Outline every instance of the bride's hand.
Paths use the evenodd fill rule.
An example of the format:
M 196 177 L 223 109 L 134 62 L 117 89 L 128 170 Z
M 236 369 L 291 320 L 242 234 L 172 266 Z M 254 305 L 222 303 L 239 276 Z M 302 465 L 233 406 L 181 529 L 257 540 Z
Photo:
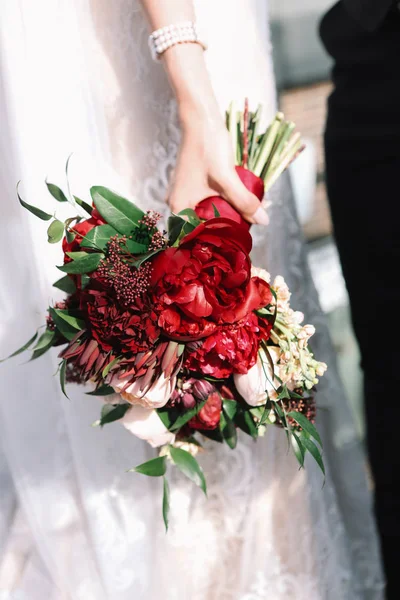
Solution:
M 256 197 L 246 189 L 236 172 L 232 145 L 218 108 L 205 62 L 202 47 L 197 43 L 175 44 L 162 54 L 162 61 L 168 75 L 177 100 L 182 128 L 182 141 L 168 199 L 171 209 L 176 212 L 189 207 L 194 208 L 197 203 L 209 196 L 221 195 L 237 209 L 248 222 L 268 225 L 268 216 Z M 174 2 L 161 2 L 157 0 L 141 0 L 153 30 L 171 24 L 195 20 L 193 0 L 174 0 Z
M 219 114 L 214 118 L 200 118 L 196 115 L 192 115 L 188 118 L 182 120 L 182 140 L 174 173 L 172 178 L 168 201 L 172 212 L 177 213 L 185 208 L 194 208 L 202 200 L 211 196 L 223 196 L 249 223 L 268 224 L 268 217 L 257 197 L 247 190 L 236 172 L 231 139 Z

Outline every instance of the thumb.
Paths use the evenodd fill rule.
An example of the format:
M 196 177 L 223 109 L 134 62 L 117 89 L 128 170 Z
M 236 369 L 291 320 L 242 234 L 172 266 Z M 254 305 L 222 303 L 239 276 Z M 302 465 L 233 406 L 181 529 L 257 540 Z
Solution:
M 232 176 L 224 184 L 221 191 L 224 198 L 249 222 L 254 224 L 258 224 L 266 226 L 269 222 L 269 218 L 266 211 L 262 207 L 258 198 L 247 189 L 235 171 Z

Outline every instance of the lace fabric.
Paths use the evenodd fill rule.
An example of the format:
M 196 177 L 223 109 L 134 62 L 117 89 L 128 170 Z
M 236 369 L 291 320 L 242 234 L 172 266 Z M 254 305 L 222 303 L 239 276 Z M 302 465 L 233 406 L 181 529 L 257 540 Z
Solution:
M 45 597 L 65 600 L 172 600 L 188 598 L 198 600 L 380 600 L 384 594 L 378 547 L 364 469 L 364 458 L 335 367 L 334 355 L 309 270 L 287 176 L 271 191 L 270 228 L 254 228 L 254 263 L 286 278 L 293 292 L 293 303 L 318 328 L 313 349 L 330 367 L 318 390 L 319 422 L 327 471 L 326 484 L 312 461 L 300 472 L 281 430 L 272 428 L 256 444 L 243 434 L 235 451 L 208 442 L 200 460 L 207 477 L 208 498 L 178 473 L 171 473 L 171 527 L 166 537 L 161 518 L 161 482 L 125 472 L 127 468 L 153 457 L 153 451 L 115 423 L 100 431 L 89 426 L 97 419 L 101 402 L 72 387 L 68 403 L 51 377 L 57 367 L 55 354 L 21 367 L 12 362 L 0 372 L 0 429 L 5 451 L 8 483 L 11 476 L 32 542 L 30 564 L 38 565 L 32 587 L 32 570 L 24 567 L 11 585 L 0 578 L 0 590 L 16 600 L 41 600 Z M 164 201 L 180 138 L 175 104 L 162 67 L 151 61 L 147 46 L 147 27 L 138 4 L 133 0 L 44 1 L 34 6 L 26 0 L 3 0 L 0 21 L 2 103 L 0 117 L 8 127 L 0 143 L 7 151 L 7 162 L 0 167 L 3 194 L 0 251 L 9 258 L 0 269 L 1 339 L 2 355 L 41 321 L 44 303 L 55 296 L 49 285 L 56 277 L 57 251 L 38 241 L 44 228 L 12 204 L 15 181 L 22 176 L 26 198 L 43 197 L 39 174 L 50 168 L 51 180 L 61 182 L 61 166 L 71 149 L 79 151 L 73 160 L 72 187 L 82 197 L 91 183 L 100 183 L 125 192 L 142 206 L 167 212 Z M 209 40 L 208 65 L 221 108 L 248 95 L 252 105 L 263 103 L 265 123 L 275 114 L 276 100 L 269 40 L 267 7 L 264 0 L 203 0 L 197 3 L 198 19 Z M 28 103 L 25 97 L 26 86 L 31 91 Z

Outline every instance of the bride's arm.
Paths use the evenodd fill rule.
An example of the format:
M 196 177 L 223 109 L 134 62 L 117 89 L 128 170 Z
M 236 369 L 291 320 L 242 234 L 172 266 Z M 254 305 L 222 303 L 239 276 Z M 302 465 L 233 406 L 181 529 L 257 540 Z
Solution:
M 171 209 L 176 212 L 188 207 L 193 207 L 201 200 L 216 193 L 227 199 L 250 223 L 268 224 L 267 214 L 260 206 L 259 200 L 244 187 L 235 170 L 232 146 L 216 101 L 205 63 L 203 48 L 197 43 L 176 44 L 164 52 L 162 60 L 177 99 L 182 130 L 182 140 L 169 198 Z M 148 17 L 152 30 L 184 21 L 195 21 L 193 0 L 174 0 L 173 2 L 157 0 L 141 0 Z

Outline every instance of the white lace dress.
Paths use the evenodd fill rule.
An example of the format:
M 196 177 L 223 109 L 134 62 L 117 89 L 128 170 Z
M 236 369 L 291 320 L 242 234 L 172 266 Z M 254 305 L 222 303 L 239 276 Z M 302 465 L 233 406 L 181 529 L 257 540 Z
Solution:
M 155 454 L 116 423 L 100 430 L 89 427 L 98 417 L 100 402 L 72 388 L 70 402 L 62 396 L 53 377 L 56 355 L 22 366 L 15 362 L 0 366 L 0 475 L 4 491 L 0 512 L 0 600 L 240 600 L 378 600 L 383 598 L 383 583 L 363 456 L 335 368 L 335 359 L 307 265 L 288 180 L 284 178 L 272 193 L 271 223 L 268 230 L 253 228 L 256 264 L 285 276 L 293 292 L 293 303 L 317 328 L 314 352 L 331 366 L 318 391 L 318 425 L 324 441 L 327 480 L 324 488 L 321 474 L 310 460 L 302 472 L 288 450 L 284 433 L 271 427 L 257 444 L 243 435 L 236 450 L 211 444 L 200 459 L 208 480 L 208 498 L 177 474 L 171 481 L 171 526 L 167 536 L 162 528 L 160 483 L 125 471 Z M 150 61 L 147 46 L 147 27 L 135 0 L 45 0 L 2 0 L 0 11 L 1 76 L 0 85 L 1 154 L 0 293 L 0 355 L 29 337 L 30 331 L 42 322 L 44 303 L 56 296 L 49 284 L 58 277 L 53 265 L 60 261 L 59 250 L 46 245 L 45 226 L 24 214 L 15 201 L 15 180 L 22 178 L 26 200 L 47 207 L 42 178 L 62 183 L 62 167 L 69 152 L 75 149 L 71 183 L 81 197 L 92 184 L 108 185 L 128 194 L 143 207 L 165 210 L 164 198 L 179 141 L 175 104 L 161 66 Z M 266 0 L 198 0 L 198 18 L 209 40 L 208 64 L 221 109 L 247 95 L 253 105 L 263 103 L 266 123 L 276 111 Z

